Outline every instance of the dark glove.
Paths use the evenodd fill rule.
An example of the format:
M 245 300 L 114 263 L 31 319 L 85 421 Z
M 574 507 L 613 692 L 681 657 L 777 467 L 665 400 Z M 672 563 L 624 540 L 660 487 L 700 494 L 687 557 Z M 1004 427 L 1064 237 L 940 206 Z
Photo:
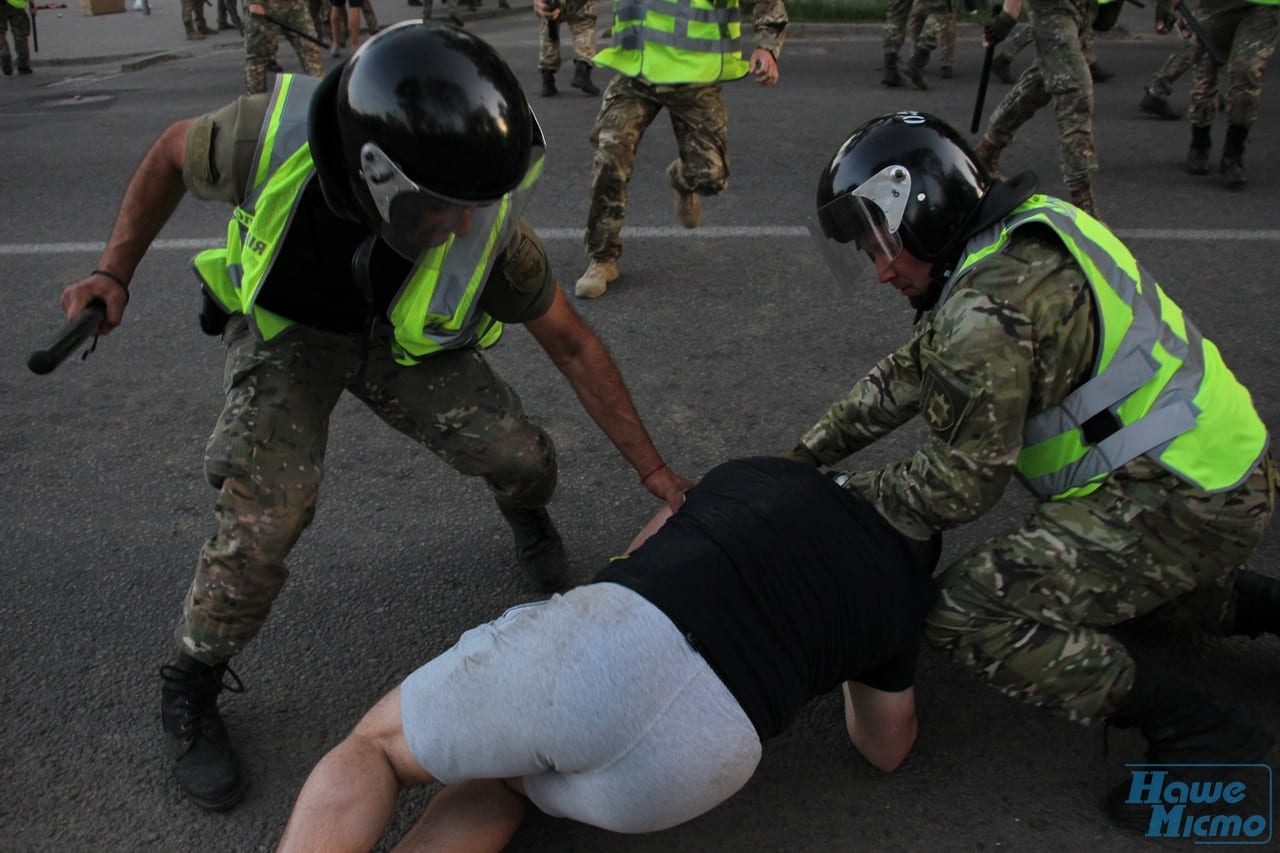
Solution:
M 780 454 L 781 457 L 806 464 L 816 468 L 821 466 L 822 463 L 817 458 L 803 443 L 797 443 L 793 448 Z
M 984 38 L 988 46 L 995 46 L 1004 40 L 1017 23 L 1017 19 L 1002 10 L 984 26 Z

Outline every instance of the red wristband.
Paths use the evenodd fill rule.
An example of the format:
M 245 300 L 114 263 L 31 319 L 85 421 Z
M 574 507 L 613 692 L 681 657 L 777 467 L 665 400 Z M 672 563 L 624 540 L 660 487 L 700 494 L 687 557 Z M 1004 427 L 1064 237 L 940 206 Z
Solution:
M 648 479 L 661 470 L 667 467 L 667 463 L 663 462 L 641 477 L 639 481 L 642 486 Z

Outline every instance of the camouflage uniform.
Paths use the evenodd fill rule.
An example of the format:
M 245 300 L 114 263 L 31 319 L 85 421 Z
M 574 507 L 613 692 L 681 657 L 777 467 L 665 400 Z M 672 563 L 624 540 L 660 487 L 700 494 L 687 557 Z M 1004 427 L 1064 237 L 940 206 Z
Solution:
M 1097 490 L 1085 496 L 1041 503 L 1019 527 L 985 542 L 939 574 L 940 598 L 927 623 L 926 639 L 1005 693 L 1085 724 L 1099 721 L 1115 709 L 1131 687 L 1135 665 L 1126 650 L 1105 629 L 1176 602 L 1198 612 L 1202 623 L 1226 628 L 1233 617 L 1229 592 L 1233 571 L 1258 544 L 1273 509 L 1275 472 L 1268 455 L 1239 486 L 1213 494 L 1195 488 L 1142 455 L 1112 473 Z M 1014 473 L 1026 418 L 1056 405 L 1091 374 L 1098 334 L 1093 292 L 1075 261 L 1051 231 L 1016 230 L 1006 247 L 967 270 L 944 302 L 923 315 L 906 345 L 880 362 L 801 439 L 805 448 L 819 463 L 832 464 L 921 414 L 931 434 L 911 459 L 854 475 L 853 482 L 890 523 L 910 538 L 921 539 L 979 517 L 999 500 Z
M 550 436 L 526 417 L 518 396 L 474 348 L 443 351 L 408 367 L 395 362 L 390 329 L 370 335 L 333 333 L 298 324 L 267 342 L 260 341 L 239 314 L 226 329 L 225 405 L 206 448 L 206 477 L 219 491 L 216 507 L 217 531 L 202 547 L 176 638 L 182 652 L 212 665 L 236 655 L 259 631 L 288 575 L 285 557 L 313 518 L 323 473 L 330 415 L 344 391 L 351 393 L 391 426 L 420 443 L 464 475 L 482 477 L 496 497 L 513 507 L 538 508 L 548 504 L 556 486 L 556 455 Z M 236 203 L 244 192 L 267 99 L 247 97 L 197 122 L 187 144 L 186 185 L 200 198 Z M 545 251 L 531 229 L 522 223 L 479 296 L 484 310 L 503 321 L 525 322 L 546 312 L 557 292 Z
M 0 0 L 0 64 L 6 69 L 5 74 L 11 73 L 12 60 L 5 33 L 6 29 L 11 30 L 14 44 L 13 52 L 16 56 L 16 65 L 19 71 L 30 71 L 30 55 L 28 41 L 31 30 L 29 14 L 27 9 L 14 7 L 5 0 Z
M 1200 7 L 1204 13 L 1201 23 L 1209 37 L 1222 51 L 1226 58 L 1227 89 L 1225 110 L 1228 123 L 1247 128 L 1253 124 L 1259 113 L 1261 79 L 1276 45 L 1280 6 L 1252 3 L 1245 0 L 1211 0 Z M 1196 62 L 1189 111 L 1191 122 L 1199 126 L 1211 125 L 1216 115 L 1218 96 L 1224 68 L 1215 64 L 1206 52 L 1201 51 Z
M 1025 22 L 1019 22 L 1004 41 L 997 52 L 998 56 L 1010 62 L 1024 49 L 1035 41 L 1035 35 L 1031 26 Z M 1096 59 L 1093 48 L 1094 38 L 1094 32 L 1091 27 L 1087 27 L 1081 37 L 1081 48 L 1087 63 L 1092 65 Z
M 447 17 L 460 21 L 461 19 L 458 14 L 459 4 L 456 0 L 440 0 L 446 11 Z M 433 0 L 423 0 L 422 5 L 422 21 L 426 22 L 430 20 L 432 15 Z
M 246 14 L 243 20 L 244 26 L 246 59 L 245 70 L 245 87 L 248 94 L 267 93 L 266 66 L 276 57 L 276 47 L 282 28 L 258 15 Z M 268 16 L 314 38 L 318 38 L 308 7 L 302 0 L 262 0 Z M 318 77 L 324 74 L 324 62 L 319 45 L 287 30 L 282 33 L 289 41 L 298 56 L 305 74 Z
M 669 111 L 679 153 L 665 171 L 671 185 L 677 192 L 716 195 L 725 189 L 730 172 L 727 144 L 727 111 L 723 101 L 720 83 L 654 85 L 643 79 L 618 74 L 603 93 L 601 108 L 589 138 L 595 147 L 585 243 L 586 254 L 594 261 L 615 261 L 621 254 L 627 190 L 640 140 L 650 123 L 664 107 Z M 788 18 L 783 0 L 757 0 L 753 12 L 754 48 L 768 50 L 777 57 Z
M 1193 66 L 1200 47 L 1196 37 L 1183 38 L 1183 44 L 1169 56 L 1158 71 L 1153 75 L 1149 84 L 1144 88 L 1147 93 L 1166 100 L 1171 96 L 1174 82 Z
M 189 38 L 200 37 L 216 32 L 207 25 L 204 9 L 206 0 L 181 0 L 181 18 L 186 32 Z
M 1037 57 L 993 112 L 979 148 L 984 164 L 991 166 L 1012 140 L 1019 128 L 1052 100 L 1058 125 L 1063 180 L 1075 200 L 1090 197 L 1086 209 L 1092 206 L 1092 177 L 1097 165 L 1092 126 L 1093 88 L 1089 68 L 1080 44 L 1096 12 L 1095 0 L 1028 0 L 1030 24 L 1037 47 Z
M 591 63 L 596 51 L 596 39 L 595 30 L 597 19 L 595 0 L 563 0 L 560 6 L 562 15 L 555 20 L 559 27 L 560 40 L 552 41 L 550 37 L 549 22 L 540 18 L 538 67 L 540 71 L 558 71 L 561 64 L 560 48 L 566 32 L 571 34 L 574 61 Z
M 941 65 L 948 67 L 953 66 L 956 35 L 956 13 L 953 0 L 915 0 L 911 7 L 907 28 L 907 33 L 916 48 L 931 52 L 942 45 Z
M 907 33 L 909 16 L 913 9 L 912 0 L 889 0 L 886 12 L 886 19 L 883 36 L 883 50 L 885 54 L 897 54 L 903 46 Z

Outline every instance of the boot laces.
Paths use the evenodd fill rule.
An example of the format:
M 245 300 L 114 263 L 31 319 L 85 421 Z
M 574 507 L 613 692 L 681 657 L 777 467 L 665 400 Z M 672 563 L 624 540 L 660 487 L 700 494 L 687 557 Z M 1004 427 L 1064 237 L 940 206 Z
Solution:
M 217 706 L 217 696 L 224 690 L 231 693 L 245 693 L 245 688 L 241 679 L 227 664 L 223 663 L 202 672 L 191 672 L 172 665 L 163 665 L 159 672 L 166 683 L 175 689 L 166 709 L 175 716 L 178 732 L 188 745 L 185 751 L 189 751 L 199 736 L 214 742 L 226 741 L 226 737 Z

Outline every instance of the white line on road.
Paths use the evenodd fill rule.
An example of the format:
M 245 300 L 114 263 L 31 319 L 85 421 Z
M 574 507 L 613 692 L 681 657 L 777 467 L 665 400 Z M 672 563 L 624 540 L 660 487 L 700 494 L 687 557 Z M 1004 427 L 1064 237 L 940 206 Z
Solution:
M 806 228 L 790 226 L 711 226 L 695 229 L 672 227 L 629 227 L 624 230 L 624 239 L 729 239 L 800 238 L 809 236 Z M 1194 242 L 1280 242 L 1280 230 L 1272 229 L 1245 230 L 1233 229 L 1116 229 L 1114 234 L 1123 239 Z M 50 255 L 100 252 L 105 245 L 101 242 L 61 242 L 57 243 L 0 243 L 0 255 Z M 223 245 L 222 241 L 214 239 L 160 239 L 153 244 L 152 250 L 174 250 L 193 251 Z M 544 241 L 581 241 L 584 232 L 577 228 L 546 228 L 535 230 Z

